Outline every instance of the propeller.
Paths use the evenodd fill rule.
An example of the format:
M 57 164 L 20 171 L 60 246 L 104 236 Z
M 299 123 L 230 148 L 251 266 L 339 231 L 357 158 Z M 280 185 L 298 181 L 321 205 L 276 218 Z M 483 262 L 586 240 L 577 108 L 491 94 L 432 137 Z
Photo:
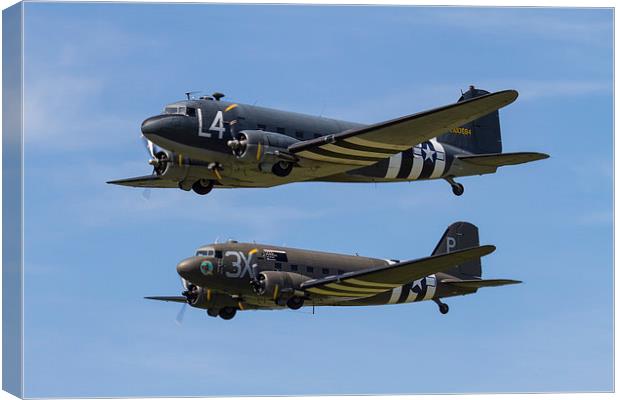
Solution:
M 189 282 L 182 277 L 181 280 L 184 290 L 181 294 L 186 297 L 187 301 L 183 304 L 176 317 L 175 322 L 180 326 L 183 321 L 186 308 L 188 303 L 190 303 L 198 297 L 198 295 L 196 292 L 197 287 Z
M 187 303 L 183 303 L 183 304 L 175 319 L 176 324 L 180 326 L 181 325 L 182 325 L 183 320 L 186 308 L 187 308 Z
M 149 156 L 150 157 L 148 163 L 153 166 L 153 175 L 161 175 L 165 172 L 167 163 L 170 161 L 167 153 L 163 150 L 158 148 L 153 142 L 149 140 L 141 134 L 141 138 Z
M 253 264 L 250 270 L 250 285 L 252 289 L 255 293 L 260 295 L 264 293 L 265 287 L 263 280 L 265 280 L 263 276 L 257 273 L 258 268 L 258 264 Z

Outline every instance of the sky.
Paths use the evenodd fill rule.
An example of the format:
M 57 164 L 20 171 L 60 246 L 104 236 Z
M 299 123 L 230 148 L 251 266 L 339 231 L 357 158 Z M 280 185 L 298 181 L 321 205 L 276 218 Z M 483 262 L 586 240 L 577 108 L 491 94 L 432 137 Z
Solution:
M 186 4 L 71 4 L 30 2 L 25 5 L 24 63 L 25 107 L 25 245 L 24 376 L 26 397 L 178 396 L 613 391 L 613 294 L 612 223 L 613 213 L 612 10 L 586 9 L 336 6 L 266 6 Z M 500 111 L 504 151 L 539 151 L 552 155 L 548 160 L 502 169 L 495 175 L 462 178 L 466 194 L 456 198 L 445 181 L 386 184 L 300 183 L 266 189 L 216 190 L 204 197 L 178 190 L 152 190 L 149 198 L 139 189 L 107 185 L 105 181 L 151 173 L 140 139 L 140 123 L 190 90 L 219 91 L 234 101 L 366 123 L 373 123 L 451 103 L 471 84 L 490 91 L 517 89 L 519 100 Z M 146 295 L 178 295 L 182 288 L 174 266 L 201 245 L 228 238 L 383 258 L 408 259 L 428 256 L 447 226 L 462 219 L 478 225 L 482 244 L 496 244 L 497 251 L 483 259 L 483 277 L 521 279 L 522 285 L 483 289 L 474 295 L 447 299 L 451 313 L 442 316 L 433 302 L 365 308 L 320 308 L 316 310 L 241 312 L 231 322 L 207 317 L 205 310 L 189 309 L 181 326 L 174 323 L 180 305 L 142 300 Z

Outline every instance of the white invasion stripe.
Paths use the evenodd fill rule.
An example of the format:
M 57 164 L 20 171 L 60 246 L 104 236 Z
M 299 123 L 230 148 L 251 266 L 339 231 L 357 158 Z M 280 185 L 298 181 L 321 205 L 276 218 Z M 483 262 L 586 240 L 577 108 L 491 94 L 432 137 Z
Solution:
M 373 296 L 376 294 L 370 293 L 348 292 L 346 292 L 316 288 L 310 288 L 306 290 L 311 293 L 339 297 L 343 297 L 360 298 Z
M 373 157 L 382 158 L 388 158 L 390 155 L 386 153 L 380 153 L 365 151 L 356 150 L 342 147 L 332 144 L 321 145 L 320 148 L 334 152 L 343 154 L 347 154 L 357 156 Z
M 425 298 L 424 296 L 424 300 L 428 300 L 433 298 L 435 293 L 436 287 L 434 286 L 429 286 L 431 285 L 427 286 L 427 292 Z
M 414 180 L 418 179 L 422 171 L 424 163 L 423 156 L 419 153 L 421 153 L 421 145 L 416 145 L 413 149 L 413 162 L 411 171 L 407 179 Z
M 402 159 L 402 153 L 397 153 L 399 154 L 394 155 L 389 158 L 389 163 L 388 170 L 387 170 L 385 178 L 390 179 L 395 179 L 398 174 L 401 165 Z
M 402 290 L 402 286 L 400 286 L 393 289 L 392 292 L 391 296 L 388 302 L 388 304 L 393 304 L 397 302 L 401 294 Z
M 385 288 L 353 287 L 342 285 L 334 283 L 330 283 L 325 285 L 326 288 L 345 291 L 346 292 L 363 292 L 375 294 L 389 290 L 389 288 Z
M 353 137 L 346 138 L 343 140 L 350 143 L 357 144 L 369 147 L 375 147 L 385 149 L 389 149 L 403 151 L 409 148 L 409 146 L 403 145 L 398 145 L 379 142 L 363 139 L 354 135 Z
M 330 162 L 339 164 L 354 165 L 368 166 L 376 163 L 378 161 L 372 161 L 354 160 L 342 158 L 331 157 L 318 154 L 312 152 L 308 150 L 303 150 L 297 154 L 305 158 L 314 160 Z
M 400 285 L 397 284 L 390 284 L 375 282 L 371 282 L 360 280 L 353 278 L 346 279 L 346 277 L 343 281 L 343 282 L 348 283 L 355 284 L 363 286 L 378 287 L 393 288 Z
M 433 172 L 429 178 L 431 179 L 440 177 L 444 173 L 445 165 L 445 154 L 443 146 L 434 138 L 430 140 L 430 141 L 434 147 L 436 152 L 436 159 Z

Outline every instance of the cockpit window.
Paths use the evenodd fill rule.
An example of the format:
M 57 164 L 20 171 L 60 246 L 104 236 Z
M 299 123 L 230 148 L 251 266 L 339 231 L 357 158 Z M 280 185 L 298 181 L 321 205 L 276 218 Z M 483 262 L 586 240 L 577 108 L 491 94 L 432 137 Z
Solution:
M 186 107 L 184 106 L 169 106 L 165 107 L 164 112 L 166 114 L 181 114 L 185 115 L 186 113 Z M 192 109 L 194 114 L 195 117 L 195 109 Z
M 215 253 L 214 249 L 204 249 L 206 250 L 197 251 L 196 256 L 211 257 L 212 257 L 216 254 Z
M 186 111 L 186 115 L 191 117 L 195 117 L 196 115 L 196 109 L 192 107 L 187 107 Z

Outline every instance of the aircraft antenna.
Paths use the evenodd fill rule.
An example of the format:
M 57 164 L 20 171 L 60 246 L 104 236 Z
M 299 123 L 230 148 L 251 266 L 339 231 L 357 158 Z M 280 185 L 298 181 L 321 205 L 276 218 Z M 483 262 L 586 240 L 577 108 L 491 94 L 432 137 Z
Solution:
M 185 93 L 187 100 L 191 100 L 191 95 L 196 94 L 194 93 L 199 93 L 202 91 L 187 91 L 189 92 L 185 92 Z

